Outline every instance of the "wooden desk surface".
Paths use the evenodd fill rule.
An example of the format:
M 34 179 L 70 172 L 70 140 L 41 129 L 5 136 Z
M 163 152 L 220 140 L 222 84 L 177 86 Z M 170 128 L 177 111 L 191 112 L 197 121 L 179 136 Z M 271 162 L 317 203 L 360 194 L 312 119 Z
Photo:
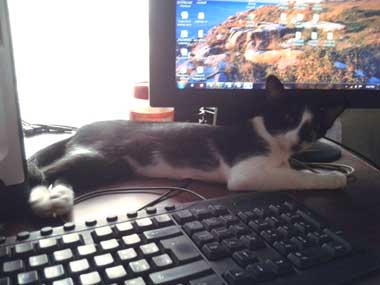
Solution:
M 302 203 L 322 216 L 332 225 L 354 236 L 362 243 L 380 253 L 380 212 L 380 171 L 343 149 L 343 156 L 339 163 L 347 164 L 355 168 L 355 179 L 349 183 L 346 189 L 334 191 L 294 191 L 288 192 L 293 198 Z M 123 214 L 137 209 L 156 198 L 157 194 L 134 194 L 112 195 L 95 198 L 76 205 L 70 216 L 64 217 L 64 221 L 79 221 L 89 218 L 103 217 L 109 214 Z M 59 225 L 63 223 L 62 219 L 48 220 L 26 217 L 21 220 L 13 220 L 5 225 L 5 233 L 10 236 L 21 230 L 34 230 L 46 225 Z M 213 184 L 195 181 L 187 187 L 208 198 L 212 198 L 229 195 L 235 195 L 236 193 L 227 191 L 224 185 Z M 110 186 L 134 187 L 143 186 L 177 186 L 182 185 L 180 181 L 157 179 L 136 178 L 129 181 Z M 161 206 L 170 203 L 180 203 L 198 200 L 192 194 L 180 194 L 160 204 Z M 380 284 L 380 272 L 378 272 L 349 284 L 363 284 L 367 285 Z M 157 192 L 164 193 L 165 189 Z

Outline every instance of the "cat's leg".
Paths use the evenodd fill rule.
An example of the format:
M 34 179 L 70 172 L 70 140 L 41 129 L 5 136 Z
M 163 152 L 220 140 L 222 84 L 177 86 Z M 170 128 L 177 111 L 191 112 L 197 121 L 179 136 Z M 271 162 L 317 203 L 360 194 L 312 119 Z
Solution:
M 327 189 L 340 189 L 345 187 L 347 183 L 347 178 L 344 174 L 337 172 L 332 172 L 323 174 L 303 172 L 290 168 L 286 166 L 282 167 L 269 167 L 261 164 L 253 165 L 245 165 L 242 163 L 231 168 L 228 179 L 228 188 L 231 190 L 245 190 L 268 191 L 291 190 Z
M 40 216 L 45 217 L 56 215 L 64 215 L 71 211 L 74 203 L 74 192 L 72 188 L 93 186 L 103 184 L 111 183 L 121 178 L 130 176 L 132 171 L 127 163 L 122 160 L 114 161 L 106 160 L 101 157 L 91 156 L 68 156 L 61 159 L 42 169 L 44 178 L 47 184 L 53 184 L 50 189 L 46 186 L 37 186 L 32 188 L 29 200 L 30 206 L 33 212 Z

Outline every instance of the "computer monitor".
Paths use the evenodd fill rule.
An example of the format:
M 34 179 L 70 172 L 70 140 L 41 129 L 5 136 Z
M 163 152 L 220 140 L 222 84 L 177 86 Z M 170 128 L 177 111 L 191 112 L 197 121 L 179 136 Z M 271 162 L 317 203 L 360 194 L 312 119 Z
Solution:
M 17 96 L 15 75 L 10 32 L 9 19 L 7 7 L 5 0 L 0 0 L 0 213 L 2 213 L 7 206 L 15 205 L 22 202 L 16 200 L 25 193 L 27 176 L 26 173 L 26 164 L 24 150 L 23 139 L 18 102 Z
M 245 106 L 257 103 L 265 94 L 265 78 L 270 74 L 276 75 L 283 83 L 286 88 L 286 93 L 325 103 L 338 98 L 345 98 L 353 108 L 380 108 L 380 1 L 366 0 L 217 0 L 168 0 L 162 1 L 150 0 L 150 98 L 152 106 L 219 106 L 236 105 Z

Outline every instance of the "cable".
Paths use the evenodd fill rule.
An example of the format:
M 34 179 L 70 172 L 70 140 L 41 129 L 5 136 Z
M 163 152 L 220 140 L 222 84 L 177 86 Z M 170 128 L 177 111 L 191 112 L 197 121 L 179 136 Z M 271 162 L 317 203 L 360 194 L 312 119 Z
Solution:
M 339 142 L 327 137 L 325 137 L 323 138 L 338 145 L 352 153 L 356 156 L 365 161 L 369 164 L 377 169 L 380 169 L 380 165 L 379 165 L 375 162 L 370 159 L 357 151 Z
M 116 188 L 102 189 L 94 191 L 90 193 L 83 194 L 74 199 L 74 205 L 76 205 L 80 203 L 89 199 L 101 196 L 113 194 L 120 194 L 143 193 L 147 193 L 160 195 L 161 194 L 153 192 L 151 191 L 159 190 L 163 190 L 167 189 L 171 192 L 176 191 L 180 191 L 189 193 L 197 197 L 202 200 L 207 200 L 205 197 L 189 189 L 184 188 L 180 187 L 128 187 L 124 188 Z
M 78 128 L 70 126 L 63 125 L 47 124 L 32 124 L 27 122 L 23 120 L 22 122 L 23 132 L 25 136 L 33 136 L 38 134 L 47 133 L 70 133 L 74 132 L 78 130 Z
M 148 207 L 151 207 L 160 203 L 168 199 L 173 197 L 178 194 L 179 191 L 177 190 L 171 191 L 173 190 L 169 190 L 161 195 L 161 196 L 146 204 L 137 210 L 138 211 L 140 211 Z M 183 184 L 179 187 L 184 188 L 185 188 L 189 186 L 192 182 L 192 180 L 190 179 L 185 179 Z
M 319 173 L 318 169 L 319 170 L 327 170 L 336 171 L 340 172 L 344 174 L 348 177 L 352 175 L 354 173 L 355 169 L 352 167 L 344 164 L 332 163 L 308 163 L 302 162 L 293 158 L 290 158 L 289 161 L 290 165 L 295 168 L 300 169 L 306 169 L 310 171 L 315 173 Z

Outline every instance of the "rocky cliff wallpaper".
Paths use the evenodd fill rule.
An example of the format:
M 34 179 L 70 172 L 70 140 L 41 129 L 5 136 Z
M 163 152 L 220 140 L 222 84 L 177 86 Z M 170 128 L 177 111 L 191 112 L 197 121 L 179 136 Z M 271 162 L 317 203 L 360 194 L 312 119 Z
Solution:
M 303 88 L 347 88 L 353 84 L 360 86 L 380 85 L 380 0 L 359 0 L 343 1 L 335 0 L 273 1 L 267 0 L 199 1 L 177 1 L 177 81 L 185 85 L 201 82 L 210 87 L 218 88 L 218 83 L 224 83 L 223 88 L 237 88 L 245 82 L 250 82 L 260 87 L 267 75 L 274 74 L 286 83 Z

